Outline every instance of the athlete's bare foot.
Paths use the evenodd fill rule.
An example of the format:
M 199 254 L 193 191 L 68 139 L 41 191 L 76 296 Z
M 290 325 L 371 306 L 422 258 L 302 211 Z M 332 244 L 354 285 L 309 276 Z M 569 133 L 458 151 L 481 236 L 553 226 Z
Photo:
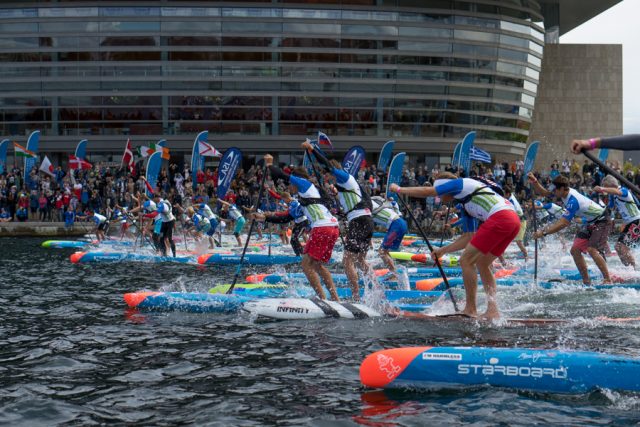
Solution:
M 480 316 L 478 318 L 479 320 L 483 320 L 490 321 L 499 320 L 501 317 L 500 312 L 497 310 L 488 310 Z

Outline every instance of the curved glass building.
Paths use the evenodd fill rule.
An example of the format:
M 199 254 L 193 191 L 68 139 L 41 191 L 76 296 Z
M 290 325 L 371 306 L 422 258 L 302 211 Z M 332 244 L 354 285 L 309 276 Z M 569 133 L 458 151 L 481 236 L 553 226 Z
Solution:
M 543 10 L 550 1 L 522 0 L 451 1 L 447 0 L 289 0 L 209 2 L 163 1 L 154 2 L 62 1 L 52 2 L 24 2 L 0 4 L 0 107 L 2 136 L 25 136 L 34 129 L 42 130 L 41 147 L 46 151 L 69 150 L 82 138 L 90 139 L 90 151 L 120 152 L 126 139 L 145 142 L 166 137 L 173 150 L 190 150 L 195 133 L 208 129 L 209 139 L 219 149 L 234 145 L 246 150 L 287 152 L 297 149 L 301 140 L 320 130 L 330 135 L 339 151 L 355 144 L 378 150 L 384 141 L 395 138 L 398 148 L 415 153 L 450 154 L 456 142 L 470 130 L 477 130 L 477 144 L 495 154 L 521 154 L 528 136 L 542 61 L 545 34 Z

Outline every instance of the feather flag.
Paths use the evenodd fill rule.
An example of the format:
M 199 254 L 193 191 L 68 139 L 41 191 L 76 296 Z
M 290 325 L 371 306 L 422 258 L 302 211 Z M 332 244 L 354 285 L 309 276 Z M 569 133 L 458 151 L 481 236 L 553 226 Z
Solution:
M 73 155 L 69 155 L 69 169 L 78 169 L 89 170 L 92 168 L 92 164 L 88 162 L 81 158 L 77 157 Z
M 317 140 L 319 145 L 322 145 L 330 147 L 332 151 L 333 150 L 333 146 L 331 141 L 329 137 L 324 133 L 322 132 L 318 132 L 318 136 Z
M 40 166 L 39 170 L 53 177 L 55 177 L 54 168 L 52 164 L 46 155 L 45 156 Z
M 5 140 L 0 141 L 0 175 L 4 173 L 6 166 L 7 149 L 10 141 L 7 139 L 3 139 Z
M 23 177 L 26 187 L 32 189 L 37 188 L 37 184 L 32 182 L 30 173 L 34 169 L 36 165 L 40 134 L 42 133 L 38 130 L 32 132 L 29 136 L 27 140 L 26 149 L 31 155 L 24 156 L 24 164 Z
M 134 156 L 131 145 L 130 141 L 128 138 L 125 148 L 121 163 L 121 169 L 123 165 L 123 164 L 127 164 L 129 170 L 132 174 L 135 170 L 135 165 Z
M 17 157 L 21 157 L 34 159 L 38 156 L 33 152 L 18 144 L 14 142 L 15 156 Z
M 198 142 L 198 146 L 199 154 L 200 156 L 221 157 L 223 153 L 221 153 L 217 150 L 210 144 L 204 141 L 200 140 Z

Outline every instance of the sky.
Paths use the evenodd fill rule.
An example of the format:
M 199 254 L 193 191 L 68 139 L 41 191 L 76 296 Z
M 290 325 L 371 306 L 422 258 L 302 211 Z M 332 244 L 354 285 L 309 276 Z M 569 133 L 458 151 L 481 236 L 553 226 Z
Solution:
M 640 0 L 624 0 L 623 1 L 587 22 L 567 33 L 560 38 L 560 43 L 619 44 L 623 44 L 623 130 L 625 134 L 634 133 L 640 133 L 640 27 L 637 19 L 640 14 Z

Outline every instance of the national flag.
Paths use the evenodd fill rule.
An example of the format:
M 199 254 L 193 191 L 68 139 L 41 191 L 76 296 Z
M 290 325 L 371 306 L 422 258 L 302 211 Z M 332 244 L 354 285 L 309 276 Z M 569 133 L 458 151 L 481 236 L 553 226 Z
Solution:
M 491 157 L 489 153 L 474 146 L 472 146 L 470 152 L 470 159 L 478 161 L 484 163 L 491 163 Z
M 45 156 L 40 166 L 39 170 L 53 177 L 55 177 L 54 169 L 53 166 L 47 156 L 45 154 Z
M 148 147 L 154 151 L 148 154 L 152 154 L 155 152 L 161 152 L 161 158 L 167 160 L 171 159 L 170 158 L 170 152 L 169 148 L 162 146 L 164 145 L 160 145 L 153 143 Z
M 318 132 L 318 136 L 317 140 L 319 145 L 324 145 L 330 147 L 333 151 L 333 146 L 331 141 L 329 137 L 324 133 L 322 132 Z
M 33 152 L 18 144 L 14 142 L 14 146 L 15 154 L 18 157 L 22 157 L 36 159 L 37 155 Z
M 128 138 L 125 149 L 121 163 L 121 169 L 124 163 L 126 163 L 131 174 L 132 173 L 133 173 L 135 169 L 135 164 L 134 157 L 130 141 Z
M 217 150 L 210 144 L 204 141 L 199 140 L 201 141 L 198 141 L 198 152 L 200 156 L 222 157 L 222 153 L 221 153 Z
M 69 169 L 79 169 L 88 170 L 92 169 L 92 164 L 82 159 L 73 155 L 69 155 Z
M 146 146 L 141 146 L 137 147 L 138 156 L 145 158 L 149 156 L 155 152 L 155 148 L 153 148 Z

